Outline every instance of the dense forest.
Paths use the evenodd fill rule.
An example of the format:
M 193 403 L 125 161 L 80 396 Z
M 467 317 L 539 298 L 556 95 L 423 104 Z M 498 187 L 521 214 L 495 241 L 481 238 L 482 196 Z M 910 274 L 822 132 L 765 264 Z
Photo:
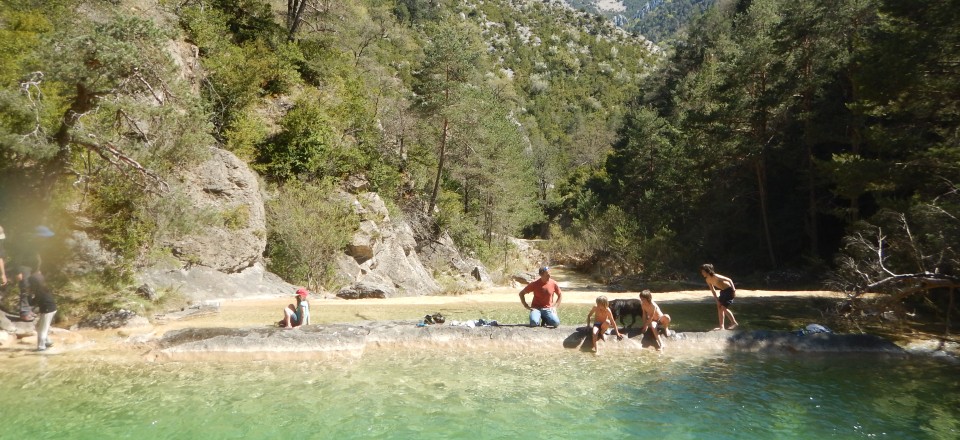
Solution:
M 829 268 L 840 254 L 843 268 L 872 280 L 884 273 L 955 273 L 957 267 L 956 194 L 958 147 L 958 14 L 955 2 L 852 1 L 799 3 L 775 1 L 723 2 L 691 26 L 690 35 L 637 100 L 606 165 L 606 175 L 590 183 L 636 221 L 637 235 L 649 241 L 667 240 L 680 260 L 690 255 L 676 249 L 697 249 L 703 259 L 720 261 L 741 271 L 790 267 Z
M 299 201 L 316 199 L 349 179 L 363 179 L 399 212 L 428 231 L 449 233 L 459 245 L 491 263 L 510 235 L 549 238 L 553 258 L 586 265 L 602 263 L 649 278 L 687 278 L 702 261 L 781 286 L 827 280 L 843 290 L 890 289 L 906 292 L 956 285 L 960 239 L 960 147 L 960 2 L 955 0 L 721 1 L 689 26 L 687 34 L 665 57 L 645 40 L 615 28 L 608 20 L 552 2 L 509 0 L 466 2 L 414 0 L 207 0 L 163 1 L 152 9 L 126 1 L 27 1 L 0 6 L 0 224 L 16 227 L 36 220 L 93 234 L 120 258 L 99 276 L 115 281 L 168 251 L 153 246 L 163 237 L 230 216 L 185 216 L 174 178 L 181 168 L 202 159 L 208 145 L 222 146 L 248 162 L 270 186 L 268 246 L 273 270 L 295 282 L 303 266 L 294 236 Z M 193 78 L 183 78 L 169 47 L 192 47 L 199 61 Z M 325 246 L 343 246 L 334 236 Z

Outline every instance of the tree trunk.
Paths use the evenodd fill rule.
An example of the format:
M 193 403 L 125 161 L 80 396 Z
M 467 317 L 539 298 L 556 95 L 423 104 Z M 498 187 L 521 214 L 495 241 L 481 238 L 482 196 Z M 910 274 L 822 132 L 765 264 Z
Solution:
M 296 33 L 298 30 L 302 21 L 302 15 L 308 0 L 287 0 L 287 18 L 286 22 L 288 31 L 288 40 L 293 41 Z
M 771 267 L 776 268 L 777 264 L 770 231 L 768 209 L 767 204 L 766 183 L 765 168 L 762 154 L 755 163 L 761 211 L 763 230 L 771 265 Z
M 951 313 L 953 312 L 955 301 L 954 292 L 955 294 L 955 289 L 951 288 L 949 292 L 949 301 L 946 314 L 946 321 L 945 336 L 950 336 L 951 320 Z
M 443 117 L 443 127 L 441 135 L 441 139 L 439 153 L 437 171 L 426 215 L 432 218 L 434 209 L 435 208 L 440 184 L 445 163 L 445 155 L 449 126 L 449 121 L 447 117 Z
M 817 222 L 816 184 L 815 182 L 814 157 L 811 137 L 813 129 L 811 121 L 813 110 L 813 89 L 810 85 L 813 77 L 812 56 L 810 47 L 813 43 L 807 36 L 803 42 L 806 58 L 802 69 L 803 73 L 803 79 L 806 85 L 802 93 L 804 114 L 803 143 L 805 147 L 806 158 L 806 178 L 808 205 L 805 223 L 805 229 L 809 242 L 809 252 L 812 257 L 819 258 L 819 232 Z

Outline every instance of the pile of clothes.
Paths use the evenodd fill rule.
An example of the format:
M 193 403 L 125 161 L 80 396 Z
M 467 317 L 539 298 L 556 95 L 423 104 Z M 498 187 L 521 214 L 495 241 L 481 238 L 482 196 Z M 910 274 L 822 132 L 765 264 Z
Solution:
M 459 321 L 453 321 L 449 324 L 452 326 L 479 327 L 500 326 L 496 320 L 487 320 L 482 318 L 477 320 Z
M 808 334 L 825 333 L 832 333 L 832 330 L 822 325 L 818 324 L 809 324 L 804 328 L 795 332 L 799 336 L 803 336 Z

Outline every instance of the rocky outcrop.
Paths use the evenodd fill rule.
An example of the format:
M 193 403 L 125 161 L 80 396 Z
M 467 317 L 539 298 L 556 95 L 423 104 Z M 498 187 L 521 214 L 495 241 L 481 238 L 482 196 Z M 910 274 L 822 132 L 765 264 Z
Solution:
M 360 220 L 359 226 L 345 252 L 336 262 L 339 275 L 348 281 L 346 286 L 337 292 L 337 296 L 344 298 L 386 298 L 398 296 L 414 296 L 434 294 L 441 288 L 421 261 L 416 248 L 417 243 L 408 223 L 393 220 L 385 204 L 378 194 L 369 191 L 355 196 L 345 193 L 341 196 L 353 207 Z
M 226 273 L 237 273 L 262 261 L 262 255 L 266 245 L 266 219 L 264 205 L 257 176 L 246 164 L 232 153 L 218 148 L 210 148 L 210 157 L 189 172 L 183 174 L 181 191 L 197 211 L 205 210 L 211 213 L 213 224 L 207 225 L 194 234 L 160 243 L 172 250 L 173 255 L 186 266 L 202 266 Z
M 482 287 L 488 287 L 492 285 L 493 281 L 485 266 L 478 259 L 463 256 L 454 242 L 445 232 L 438 237 L 430 239 L 426 238 L 421 240 L 418 250 L 427 266 L 461 284 L 461 290 L 470 290 Z
M 266 245 L 266 218 L 264 204 L 257 176 L 244 162 L 228 151 L 211 147 L 209 158 L 182 176 L 178 191 L 183 193 L 197 212 L 207 212 L 212 220 L 193 234 L 173 239 L 162 240 L 160 245 L 169 249 L 176 260 L 173 264 L 169 262 L 142 269 L 138 274 L 139 289 L 169 289 L 179 291 L 192 300 L 241 297 L 276 294 L 287 294 L 293 290 L 293 286 L 265 270 L 263 264 L 263 255 Z
M 142 269 L 138 275 L 138 284 L 145 290 L 175 289 L 193 300 L 280 294 L 289 294 L 294 288 L 263 269 L 263 254 L 266 244 L 266 226 L 264 205 L 256 175 L 240 160 L 229 152 L 212 147 L 210 158 L 184 175 L 179 185 L 193 207 L 199 211 L 208 210 L 217 221 L 188 236 L 162 241 L 176 259 L 175 263 Z M 378 194 L 366 191 L 365 185 L 354 182 L 347 186 L 360 194 L 341 193 L 340 197 L 353 208 L 359 220 L 357 228 L 343 254 L 335 258 L 337 277 L 345 282 L 337 295 L 343 298 L 382 298 L 436 294 L 441 289 L 433 274 L 442 274 L 463 284 L 466 289 L 491 285 L 493 281 L 485 267 L 476 259 L 462 257 L 453 242 L 447 236 L 420 246 L 410 225 L 401 219 L 394 219 Z M 84 248 L 85 240 L 77 240 L 79 248 Z
M 79 328 L 95 328 L 100 330 L 111 329 L 149 327 L 150 323 L 145 317 L 139 316 L 136 312 L 125 309 L 121 309 L 112 311 L 96 316 L 85 319 L 79 323 Z
M 289 295 L 296 290 L 295 286 L 286 282 L 276 275 L 266 271 L 262 264 L 258 263 L 237 273 L 223 273 L 210 268 L 202 267 L 197 267 L 174 269 L 153 268 L 142 271 L 139 275 L 140 282 L 159 289 L 164 288 L 174 290 L 182 293 L 190 299 L 196 301 L 219 298 L 240 298 L 256 296 L 272 296 Z
M 497 347 L 548 350 L 565 348 L 585 351 L 591 349 L 587 327 L 561 326 L 555 329 L 514 325 L 474 327 L 447 325 L 435 325 L 420 327 L 413 321 L 381 321 L 347 324 L 313 325 L 291 330 L 269 327 L 237 329 L 219 328 L 196 328 L 168 332 L 158 343 L 151 356 L 157 359 L 181 360 L 196 359 L 221 359 L 232 356 L 244 359 L 331 356 L 359 356 L 367 348 L 419 348 L 427 346 L 438 346 L 468 349 Z M 905 351 L 888 340 L 870 335 L 815 334 L 802 336 L 789 332 L 753 331 L 717 331 L 700 333 L 678 333 L 667 339 L 666 353 L 742 351 L 786 354 L 818 352 L 822 353 L 849 352 L 905 355 Z M 604 349 L 633 350 L 649 348 L 651 340 L 640 335 L 638 329 L 633 329 L 622 342 L 610 337 Z
M 85 232 L 81 230 L 77 230 L 72 232 L 65 242 L 68 250 L 72 257 L 66 260 L 62 267 L 63 272 L 68 276 L 81 276 L 88 273 L 97 273 L 108 267 L 114 267 L 118 258 L 115 254 L 105 249 L 100 241 L 91 237 Z

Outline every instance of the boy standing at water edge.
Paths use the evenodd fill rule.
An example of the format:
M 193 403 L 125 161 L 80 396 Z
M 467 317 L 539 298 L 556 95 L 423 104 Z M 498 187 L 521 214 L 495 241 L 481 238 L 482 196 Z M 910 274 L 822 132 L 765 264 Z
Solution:
M 541 267 L 538 271 L 540 278 L 530 283 L 521 290 L 519 294 L 521 302 L 526 309 L 530 310 L 529 321 L 529 325 L 532 327 L 540 326 L 542 322 L 551 327 L 557 327 L 560 323 L 556 310 L 560 303 L 562 298 L 562 294 L 560 289 L 556 282 L 552 280 L 548 267 Z M 533 293 L 533 302 L 528 306 L 525 296 L 528 293 Z
M 32 295 L 32 303 L 38 306 L 40 313 L 36 330 L 37 332 L 37 351 L 43 351 L 52 346 L 53 344 L 48 337 L 49 330 L 53 321 L 54 316 L 58 310 L 52 292 L 46 283 L 44 278 L 41 272 L 37 271 L 30 276 L 29 283 L 29 288 Z
M 651 290 L 644 290 L 639 295 L 641 302 L 644 323 L 641 331 L 641 335 L 645 334 L 649 328 L 652 333 L 657 351 L 662 351 L 663 344 L 660 338 L 658 327 L 663 329 L 665 335 L 669 337 L 669 331 L 668 327 L 671 321 L 670 316 L 663 313 L 659 307 L 653 300 Z
M 604 296 L 599 296 L 596 300 L 596 306 L 590 310 L 587 316 L 587 327 L 590 328 L 591 324 L 591 318 L 593 317 L 592 335 L 593 351 L 599 355 L 598 340 L 605 340 L 604 336 L 611 325 L 616 331 L 617 340 L 622 340 L 623 336 L 620 333 L 612 312 L 609 308 L 609 304 L 608 299 Z
M 736 289 L 732 280 L 728 277 L 716 273 L 712 264 L 703 264 L 700 271 L 717 302 L 718 316 L 720 327 L 713 330 L 718 330 L 725 329 L 725 318 L 728 314 L 733 324 L 728 329 L 734 329 L 739 326 L 732 312 L 728 309 L 735 297 Z M 719 297 L 716 289 L 720 289 Z

